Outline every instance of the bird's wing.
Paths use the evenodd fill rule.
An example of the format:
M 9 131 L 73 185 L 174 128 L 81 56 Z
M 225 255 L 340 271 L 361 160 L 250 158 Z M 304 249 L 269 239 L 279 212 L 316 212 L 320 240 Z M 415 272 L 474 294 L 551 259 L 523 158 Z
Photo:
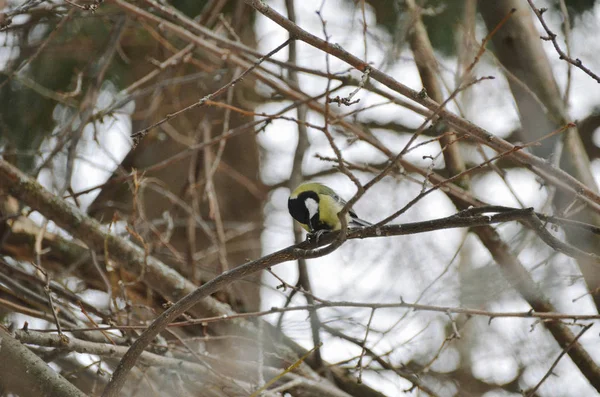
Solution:
M 344 200 L 339 196 L 338 196 L 336 192 L 330 188 L 324 185 L 321 186 L 322 192 L 322 193 L 330 196 L 337 202 L 344 206 L 347 202 Z
M 352 214 L 351 212 L 351 219 L 349 225 L 351 226 L 364 227 L 368 227 L 373 225 L 371 223 L 357 217 L 356 214 Z
M 372 224 L 366 221 L 359 218 L 351 207 L 348 212 L 350 219 L 350 224 L 354 226 L 365 227 L 371 226 Z M 348 203 L 334 192 L 331 188 L 325 187 L 327 194 L 331 196 L 337 203 L 339 203 L 342 208 Z

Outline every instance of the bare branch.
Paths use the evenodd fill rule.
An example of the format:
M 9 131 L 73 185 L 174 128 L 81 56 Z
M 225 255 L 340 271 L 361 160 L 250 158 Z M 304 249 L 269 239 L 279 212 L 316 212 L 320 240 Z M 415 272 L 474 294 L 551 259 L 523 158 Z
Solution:
M 551 31 L 543 17 L 543 13 L 548 10 L 544 8 L 539 9 L 535 7 L 533 0 L 527 0 L 531 8 L 542 25 L 548 36 L 544 37 L 542 35 L 541 39 L 548 41 L 551 41 L 556 51 L 559 55 L 559 59 L 563 60 L 572 65 L 580 69 L 591 77 L 599 83 L 600 83 L 600 77 L 594 73 L 588 68 L 584 66 L 582 62 L 579 58 L 573 59 L 566 53 L 562 50 L 558 44 L 557 39 L 557 35 Z
M 20 395 L 35 395 L 53 397 L 85 397 L 83 393 L 51 368 L 41 359 L 20 342 L 12 337 L 6 328 L 0 325 L 0 350 L 2 358 L 0 361 L 0 383 L 5 391 L 13 391 Z

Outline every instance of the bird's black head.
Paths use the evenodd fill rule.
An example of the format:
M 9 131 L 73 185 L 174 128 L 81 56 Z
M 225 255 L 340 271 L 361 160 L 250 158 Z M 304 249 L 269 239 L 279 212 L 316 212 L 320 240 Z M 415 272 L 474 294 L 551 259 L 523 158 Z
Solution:
M 295 198 L 290 197 L 288 201 L 288 209 L 292 217 L 300 223 L 307 225 L 312 230 L 316 230 L 313 226 L 319 224 L 319 213 L 318 211 L 319 197 L 317 193 L 313 191 L 306 191 L 301 193 Z M 311 216 L 311 211 L 312 213 L 312 219 Z

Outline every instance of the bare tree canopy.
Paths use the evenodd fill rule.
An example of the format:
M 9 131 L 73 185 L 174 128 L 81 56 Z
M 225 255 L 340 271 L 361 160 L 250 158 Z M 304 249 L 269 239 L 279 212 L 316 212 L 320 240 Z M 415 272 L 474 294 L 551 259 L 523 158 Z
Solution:
M 207 397 L 564 396 L 600 396 L 600 353 L 597 324 L 600 320 L 600 140 L 600 58 L 600 3 L 592 0 L 506 0 L 500 1 L 382 0 L 208 0 L 204 1 L 0 0 L 0 299 L 0 396 L 198 396 Z

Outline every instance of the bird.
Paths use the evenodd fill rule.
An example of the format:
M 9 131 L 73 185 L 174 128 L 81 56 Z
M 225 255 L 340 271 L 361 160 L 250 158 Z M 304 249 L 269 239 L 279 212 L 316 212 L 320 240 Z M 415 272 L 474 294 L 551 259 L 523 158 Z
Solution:
M 340 230 L 342 225 L 337 215 L 347 203 L 334 190 L 320 183 L 314 182 L 305 182 L 296 187 L 291 194 L 288 200 L 288 209 L 292 217 L 306 230 L 312 234 Z M 365 227 L 372 226 L 372 224 L 359 218 L 351 208 L 346 215 L 348 227 Z

